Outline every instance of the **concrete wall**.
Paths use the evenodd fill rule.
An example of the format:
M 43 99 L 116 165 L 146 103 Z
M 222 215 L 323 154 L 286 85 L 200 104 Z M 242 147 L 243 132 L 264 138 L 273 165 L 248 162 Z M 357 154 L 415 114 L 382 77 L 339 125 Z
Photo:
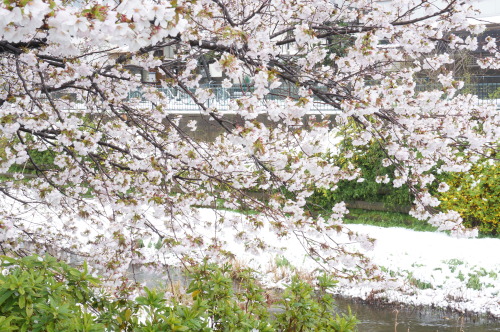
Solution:
M 199 114 L 183 114 L 181 118 L 179 128 L 190 137 L 200 142 L 205 141 L 209 142 L 214 141 L 216 137 L 223 133 L 225 130 L 219 123 L 207 115 Z M 228 128 L 234 128 L 233 125 L 243 125 L 244 121 L 238 114 L 226 114 L 221 117 L 227 123 L 225 123 Z M 327 115 L 323 116 L 319 115 L 312 115 L 318 122 L 321 118 L 326 119 L 330 122 L 329 128 L 333 128 L 336 126 L 335 115 Z M 258 116 L 256 120 L 262 123 L 266 126 L 276 126 L 275 122 L 269 120 L 265 114 L 263 114 Z M 299 126 L 307 127 L 311 117 L 311 115 L 303 117 L 303 122 Z M 193 120 L 197 121 L 196 130 L 192 131 L 187 124 Z M 168 117 L 172 119 L 180 115 L 172 115 Z

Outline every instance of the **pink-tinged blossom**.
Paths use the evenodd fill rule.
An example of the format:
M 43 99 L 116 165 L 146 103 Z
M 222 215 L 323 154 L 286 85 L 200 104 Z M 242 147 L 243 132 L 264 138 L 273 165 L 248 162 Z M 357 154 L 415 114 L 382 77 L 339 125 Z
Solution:
M 469 25 L 465 18 L 475 12 L 468 3 L 450 2 L 450 7 L 421 1 L 393 1 L 390 9 L 371 0 L 335 1 L 324 0 L 215 2 L 207 0 L 174 2 L 125 0 L 118 5 L 97 1 L 79 4 L 32 0 L 23 7 L 0 3 L 0 59 L 0 135 L 8 142 L 0 170 L 6 173 L 13 164 L 31 166 L 30 153 L 51 151 L 54 155 L 54 167 L 39 166 L 36 179 L 17 181 L 32 174 L 15 173 L 5 185 L 11 194 L 27 204 L 12 205 L 12 197 L 0 196 L 0 213 L 10 218 L 8 240 L 25 233 L 36 234 L 33 241 L 44 251 L 52 243 L 59 252 L 76 251 L 96 268 L 116 279 L 133 262 L 160 266 L 183 260 L 201 261 L 207 254 L 221 258 L 221 253 L 233 253 L 228 240 L 233 236 L 244 249 L 260 254 L 279 252 L 276 239 L 296 237 L 308 252 L 327 267 L 348 278 L 354 277 L 341 272 L 343 267 L 368 266 L 362 277 L 377 276 L 365 259 L 327 237 L 332 233 L 343 234 L 367 250 L 374 242 L 347 230 L 341 222 L 347 210 L 343 202 L 334 206 L 330 218 L 315 217 L 307 210 L 311 193 L 316 189 L 337 190 L 340 181 L 362 181 L 366 177 L 354 162 L 365 146 L 377 140 L 384 153 L 383 170 L 375 182 L 411 187 L 416 197 L 411 214 L 455 234 L 473 235 L 477 231 L 465 229 L 457 212 L 434 213 L 440 202 L 428 192 L 437 182 L 431 172 L 463 172 L 494 152 L 500 136 L 500 120 L 494 107 L 481 105 L 477 97 L 457 94 L 463 86 L 447 68 L 453 67 L 453 54 L 435 54 L 438 39 L 454 50 L 478 48 L 475 37 L 453 35 L 458 29 L 481 30 Z M 219 206 L 234 209 L 253 209 L 258 215 L 225 219 L 218 210 L 211 219 L 199 213 L 198 206 Z M 478 62 L 483 68 L 500 68 L 500 59 L 496 39 L 488 38 L 483 48 L 491 54 Z M 223 75 L 219 78 L 227 92 L 202 85 L 206 65 Z M 436 77 L 441 87 L 419 93 L 415 76 Z M 354 147 L 344 150 L 329 141 L 337 132 L 350 139 Z M 174 112 L 180 103 L 202 119 L 196 123 Z M 211 138 L 205 141 L 198 139 L 200 124 L 208 124 Z M 164 244 L 159 249 L 139 248 L 138 239 Z M 265 193 L 265 203 L 252 195 L 255 191 Z M 11 241 L 13 250 L 22 242 Z M 439 184 L 439 192 L 446 189 L 446 184 Z M 222 101 L 217 93 L 227 93 Z M 31 222 L 38 215 L 37 224 Z
M 449 186 L 447 183 L 443 182 L 442 181 L 439 185 L 437 190 L 440 192 L 444 192 L 448 191 L 450 187 Z

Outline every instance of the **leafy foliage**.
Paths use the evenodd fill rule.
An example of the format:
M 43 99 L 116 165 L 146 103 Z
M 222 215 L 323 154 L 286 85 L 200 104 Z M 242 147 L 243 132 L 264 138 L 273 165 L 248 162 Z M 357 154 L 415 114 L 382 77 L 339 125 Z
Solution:
M 55 168 L 54 161 L 56 154 L 52 151 L 48 150 L 42 151 L 32 150 L 27 152 L 31 159 L 23 164 L 14 164 L 9 168 L 9 172 L 13 173 L 16 172 L 27 174 L 36 172 L 37 168 L 40 168 L 44 170 L 49 169 Z
M 337 314 L 333 316 L 334 301 L 332 295 L 325 291 L 334 286 L 335 282 L 327 276 L 320 277 L 318 280 L 319 291 L 316 295 L 312 286 L 302 281 L 296 276 L 294 276 L 290 285 L 285 291 L 282 299 L 279 303 L 284 311 L 276 315 L 277 325 L 278 330 L 283 331 L 340 331 L 345 332 L 354 330 L 357 322 L 356 318 L 350 313 L 341 315 Z
M 404 206 L 410 206 L 414 198 L 406 184 L 396 189 L 390 182 L 385 183 L 379 179 L 394 173 L 395 165 L 383 167 L 383 161 L 387 156 L 383 150 L 381 142 L 374 140 L 364 146 L 353 146 L 351 138 L 347 137 L 341 141 L 339 155 L 326 157 L 343 169 L 354 168 L 359 168 L 363 180 L 358 181 L 342 180 L 338 182 L 336 190 L 317 190 L 311 198 L 311 203 L 329 211 L 336 203 L 343 201 L 351 201 L 360 200 L 370 202 L 383 202 L 387 207 Z M 352 158 L 348 159 L 342 157 L 347 151 L 356 151 L 356 155 Z
M 241 329 L 246 330 L 257 329 L 260 331 L 273 331 L 271 324 L 268 322 L 269 316 L 262 289 L 255 286 L 255 279 L 248 270 L 241 272 L 239 278 L 243 291 L 236 295 L 233 290 L 233 281 L 231 277 L 231 265 L 224 265 L 220 268 L 212 264 L 205 263 L 195 269 L 190 274 L 191 282 L 187 292 L 192 295 L 195 304 L 199 305 L 202 303 L 208 308 L 207 313 L 209 315 L 211 328 L 216 331 L 231 331 Z
M 190 283 L 187 292 L 192 298 L 191 303 L 183 304 L 175 300 L 168 300 L 162 291 L 144 288 L 144 294 L 132 300 L 123 292 L 116 297 L 103 293 L 99 279 L 89 275 L 85 264 L 82 272 L 47 255 L 43 257 L 35 255 L 17 259 L 3 256 L 1 265 L 4 270 L 0 277 L 0 331 L 9 331 L 178 331 L 314 331 L 323 330 L 343 332 L 355 330 L 357 320 L 352 314 L 334 315 L 334 304 L 332 296 L 327 290 L 336 284 L 331 278 L 324 276 L 318 278 L 319 290 L 316 294 L 310 285 L 294 277 L 291 284 L 285 291 L 282 300 L 278 302 L 279 313 L 272 317 L 269 304 L 261 286 L 257 283 L 255 274 L 249 269 L 234 271 L 230 265 L 217 266 L 206 262 L 194 268 L 189 275 Z
M 459 212 L 464 220 L 464 224 L 470 227 L 478 227 L 482 234 L 496 235 L 500 234 L 500 165 L 497 163 L 482 163 L 472 167 L 470 171 L 466 173 L 448 174 L 443 177 L 451 189 L 443 193 L 438 193 L 441 203 L 440 208 L 445 209 L 451 209 Z
M 49 256 L 41 257 L 36 255 L 17 259 L 2 256 L 2 263 L 3 273 L 0 277 L 0 330 L 5 331 L 65 331 L 73 330 L 78 331 L 101 331 L 106 327 L 97 320 L 92 311 L 100 307 L 98 298 L 92 289 L 100 283 L 97 279 L 88 274 L 85 265 L 82 272 L 56 260 Z
M 473 166 L 471 170 L 466 173 L 458 173 L 446 172 L 439 174 L 432 172 L 439 180 L 447 183 L 451 188 L 446 192 L 438 192 L 436 184 L 430 187 L 441 201 L 439 209 L 444 211 L 453 210 L 459 212 L 464 221 L 464 225 L 468 227 L 478 227 L 482 235 L 500 235 L 500 168 L 498 163 L 483 162 Z M 386 156 L 378 141 L 372 141 L 368 146 L 354 147 L 351 139 L 347 138 L 341 142 L 341 149 L 345 151 L 357 149 L 360 153 L 350 160 L 351 164 L 361 170 L 362 182 L 344 180 L 339 181 L 337 190 L 317 190 L 312 196 L 310 202 L 314 205 L 329 210 L 338 202 L 360 200 L 371 202 L 383 202 L 387 207 L 406 206 L 411 205 L 414 197 L 406 184 L 396 189 L 389 183 L 385 183 L 377 179 L 394 172 L 394 166 L 383 167 L 383 160 Z M 410 224 L 419 229 L 423 226 L 412 217 L 403 218 L 398 215 L 402 225 Z M 347 161 L 341 157 L 332 157 L 340 167 L 351 167 Z M 431 230 L 435 228 L 428 225 L 424 229 Z
M 215 265 L 205 263 L 197 268 L 191 275 L 192 281 L 188 291 L 197 300 L 204 299 L 210 308 L 210 320 L 215 331 L 230 331 L 242 329 L 246 331 L 253 329 L 260 331 L 355 331 L 357 320 L 351 313 L 339 315 L 335 313 L 335 307 L 333 296 L 326 291 L 335 286 L 336 282 L 327 275 L 318 277 L 318 289 L 317 293 L 312 286 L 294 276 L 291 282 L 282 295 L 282 299 L 277 302 L 274 318 L 270 314 L 270 309 L 267 303 L 263 289 L 257 284 L 256 276 L 251 270 L 245 269 L 233 273 L 230 265 L 225 265 L 220 268 Z M 234 294 L 231 273 L 236 282 L 238 291 Z

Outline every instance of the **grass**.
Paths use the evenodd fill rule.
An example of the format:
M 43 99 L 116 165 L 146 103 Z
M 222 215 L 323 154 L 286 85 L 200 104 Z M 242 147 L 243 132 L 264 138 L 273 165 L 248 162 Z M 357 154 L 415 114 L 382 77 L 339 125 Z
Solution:
M 419 220 L 405 213 L 368 210 L 358 209 L 349 209 L 349 214 L 344 219 L 344 224 L 356 224 L 371 225 L 388 228 L 393 227 L 397 227 L 409 229 L 417 231 L 436 232 L 438 228 L 431 225 L 425 221 Z M 251 215 L 258 214 L 258 212 L 254 210 L 230 209 L 224 207 L 223 200 L 219 199 L 217 201 L 217 209 L 222 210 Z M 500 238 L 500 235 L 485 235 L 480 233 L 478 238 Z M 213 207 L 202 206 L 206 208 L 214 208 Z
M 448 264 L 449 268 L 452 273 L 454 273 L 459 265 L 463 265 L 464 263 L 463 261 L 456 259 L 452 259 L 448 261 L 444 261 L 445 264 Z
M 426 231 L 433 232 L 437 230 L 437 228 L 427 223 L 427 222 L 416 219 L 407 214 L 395 212 L 372 211 L 359 209 L 349 209 L 350 213 L 344 218 L 344 223 L 349 224 L 359 224 L 372 225 L 382 227 L 398 227 L 410 229 L 417 231 Z
M 479 291 L 483 288 L 483 286 L 480 280 L 480 275 L 478 274 L 469 274 L 469 279 L 466 285 L 467 288 Z
M 410 215 L 404 213 L 392 212 L 374 211 L 358 209 L 349 209 L 350 212 L 344 220 L 344 224 L 359 224 L 372 225 L 382 227 L 397 227 L 415 230 L 416 231 L 424 231 L 433 232 L 437 231 L 437 227 L 432 226 L 425 221 L 419 220 L 410 216 Z M 496 235 L 492 235 L 479 233 L 478 238 L 495 238 L 500 239 L 500 234 Z

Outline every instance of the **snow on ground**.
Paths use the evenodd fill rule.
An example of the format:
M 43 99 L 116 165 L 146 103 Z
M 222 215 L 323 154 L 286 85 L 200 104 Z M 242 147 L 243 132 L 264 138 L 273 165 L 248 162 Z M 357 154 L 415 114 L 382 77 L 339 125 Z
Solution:
M 453 309 L 463 312 L 487 313 L 500 318 L 500 239 L 487 238 L 477 239 L 454 238 L 444 233 L 421 232 L 400 228 L 385 228 L 367 225 L 347 225 L 348 228 L 361 234 L 367 234 L 377 240 L 373 250 L 363 252 L 379 266 L 388 281 L 362 281 L 353 283 L 346 280 L 340 280 L 337 291 L 340 295 L 365 299 L 378 299 L 391 302 L 399 302 L 411 305 L 422 305 Z M 286 247 L 281 257 L 270 252 L 254 256 L 250 253 L 244 252 L 238 244 L 228 244 L 240 262 L 267 274 L 264 279 L 268 287 L 280 287 L 279 273 L 276 269 L 276 262 L 281 261 L 302 271 L 312 271 L 319 266 L 309 258 L 297 239 L 291 238 L 280 244 L 269 234 L 260 233 L 258 237 L 271 239 L 276 246 Z M 202 210 L 203 218 L 213 218 L 214 214 L 211 210 Z M 350 242 L 343 234 L 337 239 L 341 243 Z M 237 213 L 225 212 L 228 217 Z M 225 236 L 229 242 L 230 236 Z
M 428 305 L 440 307 L 449 307 L 460 311 L 485 312 L 500 318 L 500 239 L 487 238 L 477 239 L 454 238 L 442 233 L 420 232 L 399 228 L 384 228 L 366 225 L 348 225 L 352 230 L 361 233 L 368 233 L 377 240 L 374 250 L 366 254 L 391 277 L 398 281 L 394 289 L 384 289 L 383 285 L 374 285 L 375 292 L 382 291 L 376 297 L 390 301 L 406 303 L 416 305 Z M 359 297 L 366 299 L 371 294 L 368 285 L 349 285 L 343 282 L 340 294 Z
M 339 295 L 366 299 L 379 299 L 391 302 L 398 302 L 414 305 L 426 305 L 479 313 L 486 313 L 500 318 L 500 239 L 485 238 L 481 239 L 454 238 L 442 233 L 420 232 L 399 228 L 384 228 L 366 225 L 346 225 L 350 230 L 367 235 L 377 240 L 373 250 L 367 251 L 343 234 L 328 234 L 338 243 L 360 251 L 372 259 L 379 266 L 386 281 L 356 281 L 340 280 L 337 289 Z M 291 268 L 296 268 L 304 277 L 317 270 L 319 266 L 307 253 L 298 238 L 281 239 L 271 232 L 263 217 L 264 227 L 252 233 L 253 237 L 282 249 L 281 251 L 267 250 L 263 252 L 253 252 L 245 251 L 245 242 L 235 240 L 236 233 L 246 226 L 246 216 L 235 212 L 206 209 L 199 209 L 197 216 L 192 216 L 197 233 L 202 235 L 208 243 L 214 236 L 214 229 L 204 227 L 207 221 L 217 226 L 217 237 L 226 243 L 225 248 L 233 253 L 238 264 L 250 267 L 262 273 L 264 285 L 271 288 L 280 287 L 289 280 Z M 36 229 L 43 224 L 62 228 L 71 217 L 48 212 L 50 220 L 42 221 L 42 216 L 15 202 L 9 202 L 12 209 L 16 208 L 18 217 L 33 225 Z M 137 207 L 150 221 L 158 229 L 168 233 L 165 222 L 155 216 L 151 207 Z M 152 258 L 156 256 L 154 247 L 145 247 L 143 254 Z M 0 239 L 8 236 L 9 230 L 0 234 Z M 81 220 L 80 225 L 84 227 L 85 221 Z M 87 239 L 82 236 L 82 242 L 86 243 Z M 152 243 L 156 243 L 157 239 L 150 239 Z M 175 259 L 174 253 L 170 259 Z

